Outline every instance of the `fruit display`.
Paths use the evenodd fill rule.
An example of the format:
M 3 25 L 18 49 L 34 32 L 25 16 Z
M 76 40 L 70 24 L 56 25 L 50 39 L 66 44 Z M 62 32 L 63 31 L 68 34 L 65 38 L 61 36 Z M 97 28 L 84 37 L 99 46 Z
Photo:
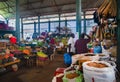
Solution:
M 37 52 L 37 56 L 42 57 L 47 57 L 47 55 L 41 51 L 39 52 Z
M 30 55 L 30 51 L 28 49 L 24 49 L 23 52 L 24 54 L 29 55 Z

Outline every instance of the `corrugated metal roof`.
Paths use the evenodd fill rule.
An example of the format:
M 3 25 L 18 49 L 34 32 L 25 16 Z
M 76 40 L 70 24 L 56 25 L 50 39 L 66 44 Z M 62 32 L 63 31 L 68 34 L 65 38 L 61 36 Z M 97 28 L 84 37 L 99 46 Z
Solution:
M 58 13 L 68 13 L 75 12 L 76 10 L 76 0 L 19 0 L 20 4 L 20 17 L 36 16 L 41 15 L 57 14 Z M 1 15 L 6 18 L 16 17 L 15 16 L 15 1 L 17 0 L 1 0 L 0 3 L 0 15 Z M 82 0 L 82 8 L 83 10 L 87 10 L 97 8 L 101 5 L 104 0 Z

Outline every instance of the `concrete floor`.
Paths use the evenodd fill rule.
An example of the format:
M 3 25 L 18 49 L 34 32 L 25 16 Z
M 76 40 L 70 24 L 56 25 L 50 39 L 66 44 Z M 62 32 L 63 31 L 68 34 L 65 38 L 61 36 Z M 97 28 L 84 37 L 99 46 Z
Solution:
M 52 82 L 52 81 L 54 74 L 55 70 L 59 67 L 66 68 L 66 64 L 65 66 L 63 59 L 63 55 L 56 55 L 54 60 L 52 61 L 47 61 L 46 65 L 37 67 L 33 66 L 35 67 L 24 67 L 18 68 L 20 69 L 16 72 L 11 71 L 4 74 L 0 75 L 0 82 Z M 115 82 L 120 82 L 120 75 L 118 78 L 117 76 L 117 81 Z
M 51 82 L 54 75 L 55 70 L 59 67 L 66 67 L 64 64 L 63 59 L 63 55 L 56 55 L 54 60 L 52 61 L 47 61 L 46 65 L 37 67 L 33 66 L 35 67 L 24 67 L 18 68 L 20 69 L 16 72 L 12 72 L 14 71 L 8 72 L 6 73 L 1 75 L 0 78 L 0 82 Z

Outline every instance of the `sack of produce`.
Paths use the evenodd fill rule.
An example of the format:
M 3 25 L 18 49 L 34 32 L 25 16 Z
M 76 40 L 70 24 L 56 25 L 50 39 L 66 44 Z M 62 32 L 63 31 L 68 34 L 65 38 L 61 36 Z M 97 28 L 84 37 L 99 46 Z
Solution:
M 64 82 L 82 82 L 83 80 L 83 75 L 79 73 L 75 70 L 71 71 L 69 71 L 65 73 L 63 79 L 62 77 L 63 81 Z
M 95 61 L 99 60 L 99 55 L 98 54 L 90 53 L 86 53 L 82 55 L 84 56 L 80 59 L 84 59 L 89 58 L 89 60 L 91 60 Z
M 83 56 L 80 54 L 75 54 L 77 55 L 73 55 L 72 58 L 72 64 L 75 64 L 79 59 L 80 58 Z
M 99 54 L 100 59 L 98 60 L 103 61 L 108 61 L 110 59 L 110 55 L 107 55 L 103 53 Z
M 77 63 L 75 62 L 79 60 L 82 62 L 83 61 L 89 60 L 89 61 L 93 60 L 94 61 L 99 60 L 99 55 L 98 54 L 90 53 L 86 53 L 82 54 L 77 54 L 72 56 L 72 64 L 73 64 Z
M 115 74 L 114 67 L 108 63 L 104 61 L 87 61 L 89 62 L 84 62 L 83 65 L 83 71 L 85 82 L 116 82 L 115 79 Z
M 82 71 L 82 65 L 84 62 L 91 61 L 98 61 L 99 59 L 99 55 L 98 54 L 90 53 L 87 53 L 83 54 L 83 56 L 79 58 L 79 67 Z

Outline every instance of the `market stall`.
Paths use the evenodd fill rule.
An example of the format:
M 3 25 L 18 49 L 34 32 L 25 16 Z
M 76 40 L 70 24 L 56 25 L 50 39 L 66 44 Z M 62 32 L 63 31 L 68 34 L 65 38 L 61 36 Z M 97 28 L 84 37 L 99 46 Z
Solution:
M 95 22 L 98 24 L 92 27 L 92 32 L 90 38 L 91 36 L 91 41 L 86 45 L 88 49 L 88 52 L 80 54 L 73 55 L 72 58 L 72 63 L 69 68 L 64 69 L 64 71 L 57 75 L 55 75 L 52 81 L 53 82 L 83 82 L 81 81 L 88 82 L 116 82 L 116 75 L 115 77 L 116 69 L 116 65 L 117 45 L 117 22 L 116 18 L 117 10 L 117 5 L 115 0 L 104 0 L 102 5 L 93 13 L 94 17 L 94 22 Z M 60 81 L 57 79 L 59 78 L 63 79 Z M 83 75 L 84 76 L 80 77 L 82 73 Z
M 115 72 L 116 66 L 114 57 L 113 59 L 109 56 L 107 56 L 103 54 L 102 54 L 86 53 L 84 54 L 77 54 L 72 56 L 72 63 L 69 67 L 65 68 L 57 68 L 54 75 L 52 82 L 112 82 L 116 81 L 116 75 L 115 77 L 116 70 Z

